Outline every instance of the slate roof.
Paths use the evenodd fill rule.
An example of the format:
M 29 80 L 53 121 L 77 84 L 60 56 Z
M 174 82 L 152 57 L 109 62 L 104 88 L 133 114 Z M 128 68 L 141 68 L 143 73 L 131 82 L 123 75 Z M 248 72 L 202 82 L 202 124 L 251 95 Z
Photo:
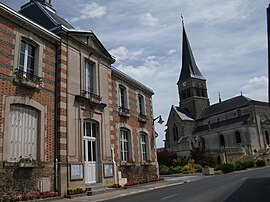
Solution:
M 51 30 L 56 27 L 60 25 L 62 25 L 69 29 L 74 29 L 74 27 L 68 22 L 63 18 L 57 15 L 56 11 L 50 6 L 46 3 L 41 3 L 38 1 L 33 1 L 31 0 L 31 1 L 21 7 L 22 8 L 18 12 L 25 16 L 49 30 Z
M 214 129 L 222 130 L 226 127 L 231 126 L 243 125 L 248 119 L 249 118 L 249 114 L 247 115 L 245 115 L 238 117 L 226 120 L 217 122 L 210 124 L 211 131 L 212 130 L 216 130 Z M 194 130 L 193 135 L 194 133 L 198 133 L 200 132 L 209 130 L 209 125 L 201 125 L 203 126 L 199 126 Z
M 248 98 L 241 95 L 240 95 L 227 100 L 223 101 L 219 103 L 214 104 L 203 109 L 201 113 L 199 114 L 198 119 L 203 119 L 217 114 L 224 113 L 224 112 L 239 108 L 246 106 L 248 106 L 252 100 Z
M 194 121 L 194 118 L 193 117 L 187 108 L 183 108 L 174 106 L 173 107 L 180 118 L 181 120 L 190 121 Z
M 205 80 L 205 78 L 204 78 L 196 64 L 192 51 L 185 29 L 184 25 L 183 27 L 183 31 L 182 50 L 182 67 L 178 83 L 187 79 L 188 78 L 197 78 Z

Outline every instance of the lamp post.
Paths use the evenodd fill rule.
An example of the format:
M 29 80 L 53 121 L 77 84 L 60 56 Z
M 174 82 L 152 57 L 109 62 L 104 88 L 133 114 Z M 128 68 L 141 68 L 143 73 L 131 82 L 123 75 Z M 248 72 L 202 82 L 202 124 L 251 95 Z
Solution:
M 159 116 L 153 119 L 153 126 L 154 128 L 154 123 L 158 118 L 158 121 L 156 121 L 160 124 L 163 124 L 164 122 L 164 121 L 161 116 L 160 114 Z M 156 139 L 158 137 L 158 133 L 154 130 L 155 136 Z
M 160 114 L 159 116 L 153 119 L 153 124 L 158 118 L 158 123 L 161 124 L 165 123 L 164 122 L 164 121 L 161 116 Z

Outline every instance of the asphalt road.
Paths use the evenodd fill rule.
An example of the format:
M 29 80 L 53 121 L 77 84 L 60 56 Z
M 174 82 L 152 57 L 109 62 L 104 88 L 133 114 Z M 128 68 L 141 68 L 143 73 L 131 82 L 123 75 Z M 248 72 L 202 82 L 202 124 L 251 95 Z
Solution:
M 115 202 L 113 201 L 122 202 L 147 202 L 153 201 L 172 202 L 176 201 L 191 202 L 270 202 L 270 170 L 269 166 L 264 168 L 245 171 L 241 171 L 222 175 L 205 177 L 199 180 L 194 181 L 180 185 L 168 187 L 160 189 L 127 196 L 115 199 L 111 199 L 108 201 Z

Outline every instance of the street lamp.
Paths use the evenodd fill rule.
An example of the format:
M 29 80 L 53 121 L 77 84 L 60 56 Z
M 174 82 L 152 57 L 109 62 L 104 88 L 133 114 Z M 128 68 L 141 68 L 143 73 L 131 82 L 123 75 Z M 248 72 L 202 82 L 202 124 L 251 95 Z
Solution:
M 165 123 L 164 122 L 164 121 L 161 116 L 160 114 L 159 116 L 153 119 L 153 124 L 158 118 L 158 123 L 161 124 Z

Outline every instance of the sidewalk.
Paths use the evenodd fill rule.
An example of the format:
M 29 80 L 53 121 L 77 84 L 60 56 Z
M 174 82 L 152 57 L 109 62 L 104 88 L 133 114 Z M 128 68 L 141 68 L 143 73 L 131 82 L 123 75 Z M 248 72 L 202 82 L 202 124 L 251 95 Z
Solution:
M 160 176 L 164 178 L 165 179 L 161 181 L 142 184 L 141 185 L 131 186 L 126 189 L 111 189 L 108 191 L 104 193 L 91 196 L 85 196 L 75 197 L 71 199 L 65 199 L 67 198 L 62 199 L 54 200 L 54 202 L 62 202 L 66 201 L 71 202 L 75 202 L 92 201 L 90 202 L 105 201 L 121 197 L 138 193 L 149 191 L 166 187 L 178 185 L 186 183 L 200 179 L 204 177 L 205 176 L 201 174 L 185 175 L 179 174 L 181 175 L 176 175 Z

